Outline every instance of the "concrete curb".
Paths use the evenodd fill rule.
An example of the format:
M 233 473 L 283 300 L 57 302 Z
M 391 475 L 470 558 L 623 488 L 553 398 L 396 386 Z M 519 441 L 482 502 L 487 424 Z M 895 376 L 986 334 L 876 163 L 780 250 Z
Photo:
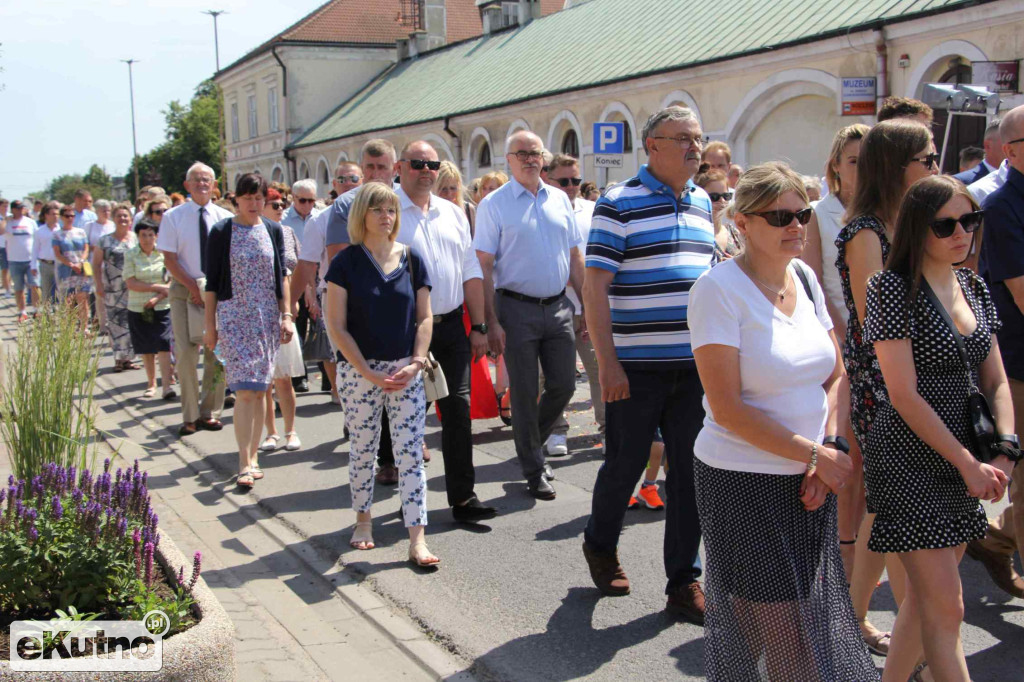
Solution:
M 102 678 L 113 682 L 138 679 L 223 682 L 235 679 L 234 626 L 217 598 L 201 577 L 192 590 L 196 603 L 194 609 L 200 614 L 200 620 L 196 625 L 166 640 L 163 645 L 162 670 L 155 672 L 131 672 L 103 673 Z M 99 674 L 94 672 L 66 672 L 12 671 L 9 661 L 0 661 L 0 680 L 23 680 L 27 678 L 54 682 L 95 680 Z M 191 559 L 187 559 L 166 532 L 160 532 L 161 538 L 155 556 L 168 576 L 176 576 L 178 568 L 184 566 L 186 575 L 190 575 Z M 100 658 L 113 658 L 120 654 L 107 654 Z
M 471 666 L 427 636 L 411 621 L 396 615 L 391 607 L 378 595 L 360 585 L 360 581 L 346 573 L 344 566 L 323 557 L 301 533 L 263 507 L 258 497 L 251 492 L 241 499 L 251 498 L 256 501 L 257 507 L 244 506 L 231 496 L 224 496 L 224 500 L 257 526 L 285 551 L 309 569 L 316 578 L 326 581 L 344 602 L 369 622 L 436 680 L 463 680 L 470 682 L 476 679 L 467 669 Z M 219 468 L 211 462 L 205 470 L 180 452 L 183 447 L 201 457 L 204 453 L 185 442 L 167 437 L 167 427 L 151 419 L 134 406 L 120 399 L 116 387 L 108 383 L 103 376 L 98 376 L 96 384 L 101 391 L 161 442 L 191 471 L 203 482 L 214 487 L 223 481 L 211 477 L 211 471 L 230 477 L 235 473 Z M 110 449 L 116 452 L 118 437 L 100 432 L 100 436 Z

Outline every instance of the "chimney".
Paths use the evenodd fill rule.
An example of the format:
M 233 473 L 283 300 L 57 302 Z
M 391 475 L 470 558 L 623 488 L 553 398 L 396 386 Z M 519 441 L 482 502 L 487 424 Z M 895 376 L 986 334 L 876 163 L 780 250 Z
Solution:
M 447 40 L 446 21 L 446 0 L 422 0 L 422 6 L 423 20 L 422 27 L 424 31 L 422 35 L 417 37 L 420 42 L 420 52 L 440 47 L 446 44 Z
M 488 35 L 503 28 L 502 21 L 502 10 L 500 0 L 476 0 L 476 5 L 480 13 L 483 29 L 483 34 Z
M 539 0 L 519 0 L 519 25 L 524 26 L 532 20 L 541 17 L 541 8 Z

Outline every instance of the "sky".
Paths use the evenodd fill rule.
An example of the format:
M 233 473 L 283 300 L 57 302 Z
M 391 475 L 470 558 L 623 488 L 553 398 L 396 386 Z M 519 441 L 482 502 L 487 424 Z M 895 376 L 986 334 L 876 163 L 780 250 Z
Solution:
M 85 173 L 94 162 L 105 168 L 110 175 L 122 175 L 133 157 L 128 68 L 120 59 L 138 59 L 133 66 L 138 153 L 143 154 L 164 141 L 165 123 L 162 112 L 171 100 L 189 102 L 197 85 L 215 72 L 213 19 L 203 10 L 227 10 L 218 19 L 220 63 L 223 68 L 319 6 L 322 0 L 49 0 L 0 0 L 0 195 L 12 199 L 44 188 L 50 179 L 65 173 Z

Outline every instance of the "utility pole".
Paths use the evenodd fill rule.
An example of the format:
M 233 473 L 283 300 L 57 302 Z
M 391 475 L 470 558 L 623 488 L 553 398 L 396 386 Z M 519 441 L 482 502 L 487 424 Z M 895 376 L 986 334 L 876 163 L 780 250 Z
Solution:
M 133 84 L 133 76 L 132 65 L 140 60 L 130 59 L 120 60 L 128 65 L 129 74 L 130 98 L 132 125 L 133 157 L 134 179 L 134 192 L 133 200 L 137 200 L 140 190 L 136 132 L 134 103 Z
M 227 185 L 226 156 L 226 135 L 224 115 L 223 94 L 219 86 L 215 83 L 218 102 L 218 117 L 220 148 L 221 176 L 221 195 L 225 196 L 228 190 Z M 216 69 L 215 73 L 219 73 L 220 69 L 219 54 L 219 41 L 217 19 L 219 15 L 226 13 L 224 10 L 207 10 L 202 13 L 212 16 L 214 25 L 215 47 L 215 63 Z

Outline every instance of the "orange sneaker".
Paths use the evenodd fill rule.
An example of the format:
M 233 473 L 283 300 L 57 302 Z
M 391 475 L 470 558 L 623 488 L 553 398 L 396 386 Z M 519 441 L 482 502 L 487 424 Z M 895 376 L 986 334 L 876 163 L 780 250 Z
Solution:
M 640 502 L 635 496 L 631 496 L 627 508 L 630 509 L 636 509 L 640 507 Z
M 664 504 L 659 495 L 657 485 L 641 486 L 638 494 L 645 507 L 652 510 L 660 510 L 664 508 Z

